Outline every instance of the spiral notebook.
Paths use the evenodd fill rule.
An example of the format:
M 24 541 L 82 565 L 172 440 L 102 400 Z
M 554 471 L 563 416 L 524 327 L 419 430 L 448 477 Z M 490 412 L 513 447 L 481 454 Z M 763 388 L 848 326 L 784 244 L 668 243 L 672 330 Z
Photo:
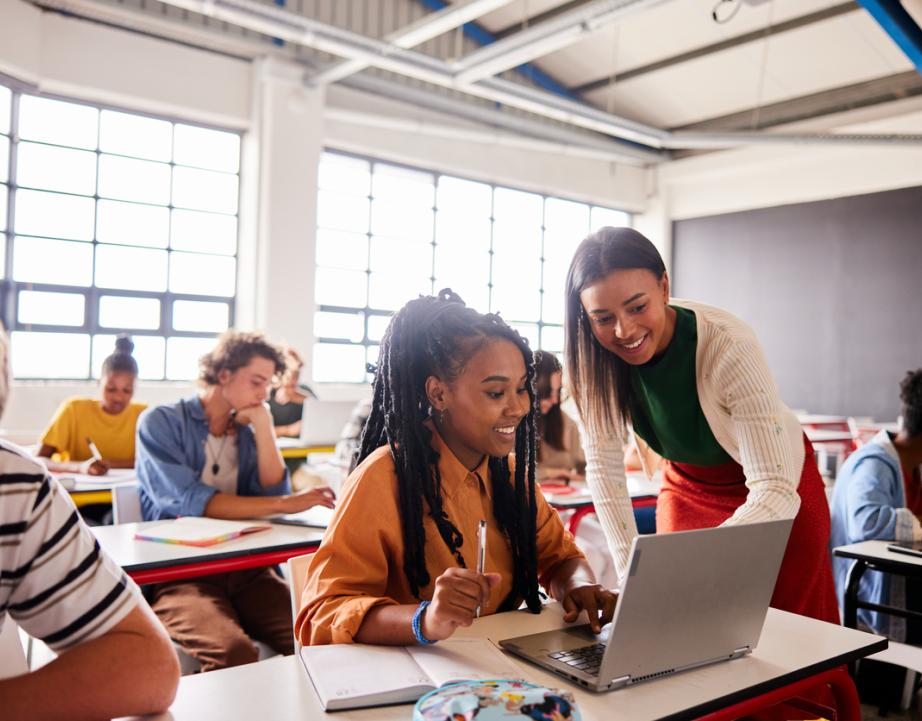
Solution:
M 135 540 L 153 541 L 162 543 L 204 547 L 211 546 L 250 534 L 270 530 L 272 525 L 247 521 L 232 521 L 200 517 L 182 517 L 144 527 L 134 535 Z

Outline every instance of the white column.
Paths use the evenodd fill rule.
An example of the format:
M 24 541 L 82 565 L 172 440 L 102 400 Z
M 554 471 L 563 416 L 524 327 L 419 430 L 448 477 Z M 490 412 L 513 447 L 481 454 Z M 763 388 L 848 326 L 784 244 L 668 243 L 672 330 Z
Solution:
M 317 171 L 322 145 L 323 89 L 307 89 L 302 83 L 303 67 L 273 59 L 260 59 L 253 65 L 252 130 L 244 144 L 243 154 L 240 262 L 237 311 L 237 327 L 262 329 L 274 340 L 288 343 L 301 351 L 306 361 L 305 377 L 311 377 L 311 350 L 313 338 L 315 247 L 317 211 Z

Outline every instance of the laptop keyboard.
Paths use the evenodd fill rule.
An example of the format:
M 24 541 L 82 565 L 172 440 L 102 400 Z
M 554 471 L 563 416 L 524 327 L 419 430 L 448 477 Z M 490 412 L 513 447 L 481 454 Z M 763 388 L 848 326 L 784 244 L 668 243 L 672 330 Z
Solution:
M 570 650 L 551 653 L 547 655 L 553 659 L 566 664 L 591 675 L 598 675 L 602 659 L 606 646 L 603 642 L 590 645 Z

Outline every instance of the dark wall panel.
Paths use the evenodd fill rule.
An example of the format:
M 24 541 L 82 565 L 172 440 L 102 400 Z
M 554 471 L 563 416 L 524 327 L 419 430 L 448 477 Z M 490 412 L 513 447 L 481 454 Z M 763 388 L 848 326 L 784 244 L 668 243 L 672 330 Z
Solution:
M 899 414 L 898 383 L 907 370 L 922 367 L 922 187 L 679 221 L 673 225 L 673 295 L 722 306 L 750 323 L 760 338 L 784 400 L 791 407 L 822 413 L 868 416 L 890 421 Z

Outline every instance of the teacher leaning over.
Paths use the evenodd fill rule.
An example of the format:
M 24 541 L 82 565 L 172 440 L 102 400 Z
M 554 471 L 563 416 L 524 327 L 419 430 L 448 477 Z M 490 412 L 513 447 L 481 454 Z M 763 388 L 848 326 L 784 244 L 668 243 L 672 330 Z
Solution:
M 570 387 L 582 419 L 588 483 L 619 577 L 623 578 L 630 545 L 637 531 L 625 482 L 622 445 L 626 427 L 632 427 L 637 445 L 649 447 L 664 458 L 664 483 L 656 506 L 657 531 L 666 532 L 796 517 L 771 602 L 776 608 L 839 623 L 828 548 L 830 529 L 828 506 L 812 449 L 793 413 L 782 403 L 759 342 L 748 325 L 721 308 L 669 297 L 669 279 L 661 256 L 649 240 L 633 229 L 606 227 L 586 238 L 578 247 L 568 272 L 566 292 L 566 361 Z

